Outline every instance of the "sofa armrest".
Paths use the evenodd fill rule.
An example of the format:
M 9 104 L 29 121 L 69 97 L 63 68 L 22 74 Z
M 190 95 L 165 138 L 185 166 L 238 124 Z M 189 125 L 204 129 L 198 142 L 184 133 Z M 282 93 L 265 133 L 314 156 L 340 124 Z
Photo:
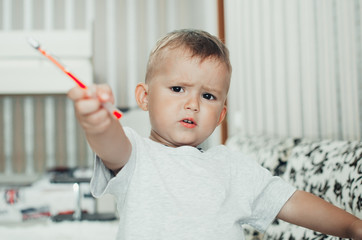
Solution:
M 289 160 L 285 174 L 283 178 L 299 189 L 312 193 L 362 219 L 362 142 L 356 142 L 324 140 L 324 141 L 304 141 L 294 149 Z M 283 235 L 283 239 L 339 239 L 286 223 L 282 221 L 277 221 L 267 230 L 266 239 L 280 239 Z

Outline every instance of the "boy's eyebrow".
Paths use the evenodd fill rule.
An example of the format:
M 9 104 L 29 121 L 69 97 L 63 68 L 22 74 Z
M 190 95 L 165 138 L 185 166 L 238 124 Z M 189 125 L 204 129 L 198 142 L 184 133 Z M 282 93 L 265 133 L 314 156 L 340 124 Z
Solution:
M 180 80 L 176 79 L 174 79 L 169 81 L 169 82 L 171 85 L 180 86 L 191 87 L 195 84 L 194 83 L 187 81 L 183 80 L 185 79 Z M 221 94 L 223 91 L 223 89 L 217 89 L 212 86 L 207 86 L 203 85 L 202 87 L 204 90 L 204 91 L 217 94 Z
M 185 81 L 184 79 L 180 80 L 182 79 L 171 79 L 170 81 L 169 79 L 169 83 L 172 85 L 173 84 L 179 86 L 191 86 L 194 84 L 191 82 Z
M 211 87 L 202 87 L 204 88 L 206 92 L 216 93 L 217 94 L 221 94 L 222 93 L 222 89 L 218 89 Z

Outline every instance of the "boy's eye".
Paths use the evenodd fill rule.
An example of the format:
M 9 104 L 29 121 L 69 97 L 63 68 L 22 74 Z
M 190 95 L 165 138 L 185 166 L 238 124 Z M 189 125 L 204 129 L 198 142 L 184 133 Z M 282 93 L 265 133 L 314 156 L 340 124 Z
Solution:
M 175 92 L 183 92 L 184 91 L 182 87 L 178 86 L 175 86 L 171 87 L 171 90 Z
M 205 93 L 204 95 L 203 93 L 203 98 L 207 99 L 208 100 L 212 100 L 216 99 L 215 96 L 209 93 Z

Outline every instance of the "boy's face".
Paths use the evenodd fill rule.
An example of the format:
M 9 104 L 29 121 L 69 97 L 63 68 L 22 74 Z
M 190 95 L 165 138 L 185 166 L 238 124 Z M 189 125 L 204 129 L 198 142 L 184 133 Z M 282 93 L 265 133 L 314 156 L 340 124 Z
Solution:
M 229 86 L 229 81 L 230 75 L 225 65 L 214 59 L 208 58 L 201 62 L 199 58 L 195 57 L 191 58 L 189 52 L 180 50 L 165 50 L 163 57 L 159 58 L 151 78 L 143 85 L 146 93 L 144 99 L 146 104 L 144 109 L 149 111 L 149 114 L 152 128 L 150 139 L 172 147 L 176 147 L 185 145 L 196 146 L 202 143 L 224 119 L 226 112 L 226 108 L 225 103 Z

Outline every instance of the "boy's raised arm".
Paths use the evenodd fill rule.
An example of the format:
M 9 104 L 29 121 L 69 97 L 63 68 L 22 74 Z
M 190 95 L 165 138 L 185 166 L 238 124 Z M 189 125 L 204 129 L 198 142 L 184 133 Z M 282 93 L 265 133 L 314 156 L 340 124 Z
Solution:
M 120 122 L 112 117 L 105 109 L 101 107 L 101 102 L 114 101 L 113 98 L 112 92 L 108 85 L 98 85 L 96 86 L 91 86 L 91 88 L 87 90 L 83 90 L 77 87 L 72 88 L 68 93 L 69 98 L 74 101 L 75 114 L 80 124 L 84 131 L 89 144 L 93 150 L 102 160 L 105 165 L 116 174 L 127 162 L 132 150 L 131 143 L 125 134 Z
M 362 240 L 362 220 L 335 206 L 312 194 L 302 191 L 296 191 L 290 199 L 288 200 L 279 213 L 277 217 L 281 220 L 327 234 L 347 238 Z

